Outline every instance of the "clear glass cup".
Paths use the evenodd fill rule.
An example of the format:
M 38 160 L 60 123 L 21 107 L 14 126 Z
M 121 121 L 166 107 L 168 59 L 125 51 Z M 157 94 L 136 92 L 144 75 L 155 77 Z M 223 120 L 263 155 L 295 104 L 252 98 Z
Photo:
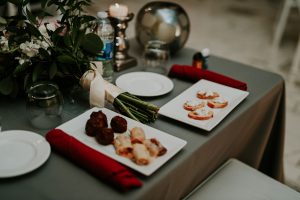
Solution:
M 148 41 L 145 47 L 143 55 L 143 67 L 144 71 L 146 71 L 158 73 L 166 75 L 167 73 L 167 66 L 169 59 L 170 54 L 169 52 L 169 48 L 167 43 L 159 40 L 151 40 L 149 41 Z
M 27 100 L 26 102 L 27 116 L 32 125 L 37 128 L 42 129 L 50 129 L 55 127 L 61 124 L 62 120 L 61 115 L 63 107 L 63 97 L 57 85 L 51 82 L 37 82 L 31 86 L 27 92 Z

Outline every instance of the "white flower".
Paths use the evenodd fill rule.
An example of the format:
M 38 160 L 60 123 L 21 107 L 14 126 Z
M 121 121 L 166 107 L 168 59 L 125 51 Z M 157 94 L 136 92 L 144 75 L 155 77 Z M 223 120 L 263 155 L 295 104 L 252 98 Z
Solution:
M 51 23 L 47 24 L 47 29 L 51 31 L 55 31 L 56 29 L 57 27 L 58 29 L 58 24 L 54 22 L 49 22 Z
M 39 32 L 44 36 L 44 37 L 49 38 L 49 35 L 48 35 L 46 26 L 44 24 L 38 27 Z
M 20 46 L 21 51 L 29 57 L 34 57 L 38 54 L 38 50 L 40 47 L 40 46 L 32 42 L 34 41 L 32 39 L 30 42 L 26 41 L 25 43 L 21 43 Z
M 17 57 L 14 58 L 17 60 L 18 60 L 20 65 L 22 65 L 27 62 L 29 62 L 31 64 L 30 60 L 25 58 Z
M 9 50 L 8 41 L 6 37 L 2 36 L 0 38 L 0 44 L 2 51 L 8 51 Z
M 49 45 L 48 43 L 44 41 L 40 41 L 39 45 L 42 46 L 40 47 L 46 50 L 48 49 Z
M 25 63 L 25 59 L 19 59 L 19 64 L 21 65 Z

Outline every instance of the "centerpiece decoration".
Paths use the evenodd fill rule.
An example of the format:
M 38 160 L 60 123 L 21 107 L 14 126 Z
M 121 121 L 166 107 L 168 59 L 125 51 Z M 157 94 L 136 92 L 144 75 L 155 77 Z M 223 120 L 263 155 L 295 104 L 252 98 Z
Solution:
M 60 88 L 68 90 L 72 86 L 80 84 L 85 89 L 89 90 L 97 84 L 96 88 L 103 88 L 94 91 L 90 99 L 91 106 L 104 106 L 103 103 L 94 103 L 105 97 L 122 113 L 134 119 L 145 123 L 154 121 L 157 117 L 158 107 L 142 100 L 126 92 L 120 90 L 116 86 L 104 81 L 99 72 L 101 70 L 93 60 L 103 47 L 103 44 L 100 38 L 95 32 L 97 24 L 94 16 L 89 15 L 84 12 L 84 8 L 91 5 L 91 0 L 40 0 L 41 12 L 35 13 L 30 11 L 29 0 L 3 0 L 0 5 L 11 3 L 17 8 L 16 16 L 0 17 L 0 95 L 15 97 L 25 92 L 34 83 L 38 81 L 52 81 L 59 85 Z M 54 18 L 46 11 L 49 6 L 54 6 L 60 15 Z M 104 91 L 104 95 L 96 93 L 101 90 Z

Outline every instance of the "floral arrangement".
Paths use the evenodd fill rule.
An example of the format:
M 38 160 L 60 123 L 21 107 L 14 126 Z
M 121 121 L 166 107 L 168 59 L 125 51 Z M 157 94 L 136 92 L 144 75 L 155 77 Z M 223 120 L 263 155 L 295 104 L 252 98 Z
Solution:
M 38 15 L 34 15 L 28 8 L 29 0 L 19 0 L 17 1 L 7 0 L 3 3 L 11 2 L 17 7 L 17 15 L 10 17 L 0 18 L 0 78 L 0 94 L 6 95 L 15 96 L 21 91 L 25 91 L 28 86 L 33 82 L 40 80 L 53 80 L 57 82 L 67 82 L 71 84 L 77 83 L 83 73 L 90 68 L 90 61 L 102 48 L 102 40 L 91 31 L 95 26 L 95 17 L 83 14 L 83 7 L 90 5 L 90 0 L 41 0 L 41 11 Z M 60 20 L 46 21 L 50 14 L 44 11 L 48 6 L 55 6 L 58 12 L 62 13 Z
M 0 95 L 16 97 L 19 93 L 24 93 L 31 84 L 37 81 L 50 80 L 58 84 L 62 88 L 66 88 L 83 83 L 89 88 L 95 73 L 90 71 L 98 68 L 93 60 L 102 49 L 103 43 L 95 31 L 97 27 L 95 17 L 85 14 L 83 8 L 90 5 L 91 0 L 40 0 L 41 6 L 41 11 L 38 15 L 32 13 L 28 7 L 29 0 L 5 0 L 0 3 L 1 6 L 9 2 L 15 5 L 17 9 L 17 15 L 9 17 L 0 17 Z M 156 119 L 159 108 L 152 104 L 146 102 L 126 92 L 122 92 L 111 101 L 110 101 L 119 111 L 127 116 L 143 123 L 152 122 Z M 51 15 L 43 10 L 50 6 L 54 6 L 57 12 L 61 13 L 59 20 L 46 21 Z M 87 79 L 83 80 L 87 71 L 91 74 L 92 80 Z M 111 84 L 110 87 L 113 91 L 115 86 Z M 104 92 L 109 93 L 109 91 Z

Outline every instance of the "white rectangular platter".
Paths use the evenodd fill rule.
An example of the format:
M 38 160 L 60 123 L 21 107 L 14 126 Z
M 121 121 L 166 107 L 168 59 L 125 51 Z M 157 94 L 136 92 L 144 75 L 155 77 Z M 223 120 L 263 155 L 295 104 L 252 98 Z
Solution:
M 172 157 L 177 153 L 186 145 L 186 141 L 146 125 L 126 117 L 120 114 L 105 108 L 92 108 L 84 113 L 69 121 L 61 125 L 57 128 L 62 130 L 79 140 L 79 141 L 92 148 L 123 164 L 147 176 L 151 175 L 154 172 L 165 163 Z M 149 164 L 145 166 L 138 165 L 133 162 L 127 158 L 119 156 L 115 153 L 115 149 L 113 145 L 102 145 L 97 142 L 95 138 L 90 136 L 86 135 L 85 130 L 86 121 L 90 118 L 90 114 L 95 111 L 99 111 L 100 109 L 107 116 L 108 124 L 110 124 L 111 118 L 117 115 L 121 116 L 127 120 L 128 130 L 132 129 L 132 128 L 137 126 L 143 128 L 146 138 L 155 138 L 159 140 L 167 149 L 167 153 L 162 156 L 156 158 Z M 115 136 L 117 135 L 115 132 Z
M 171 118 L 188 124 L 205 130 L 210 131 L 224 119 L 235 107 L 249 95 L 249 92 L 233 88 L 213 82 L 206 80 L 202 79 L 173 99 L 160 108 L 159 112 L 160 114 Z M 214 113 L 213 117 L 207 120 L 198 120 L 192 119 L 188 117 L 188 111 L 183 108 L 184 103 L 189 100 L 194 100 L 198 99 L 196 95 L 198 91 L 211 91 L 219 93 L 220 97 L 221 97 L 228 101 L 228 105 L 224 108 L 218 108 L 212 109 Z

